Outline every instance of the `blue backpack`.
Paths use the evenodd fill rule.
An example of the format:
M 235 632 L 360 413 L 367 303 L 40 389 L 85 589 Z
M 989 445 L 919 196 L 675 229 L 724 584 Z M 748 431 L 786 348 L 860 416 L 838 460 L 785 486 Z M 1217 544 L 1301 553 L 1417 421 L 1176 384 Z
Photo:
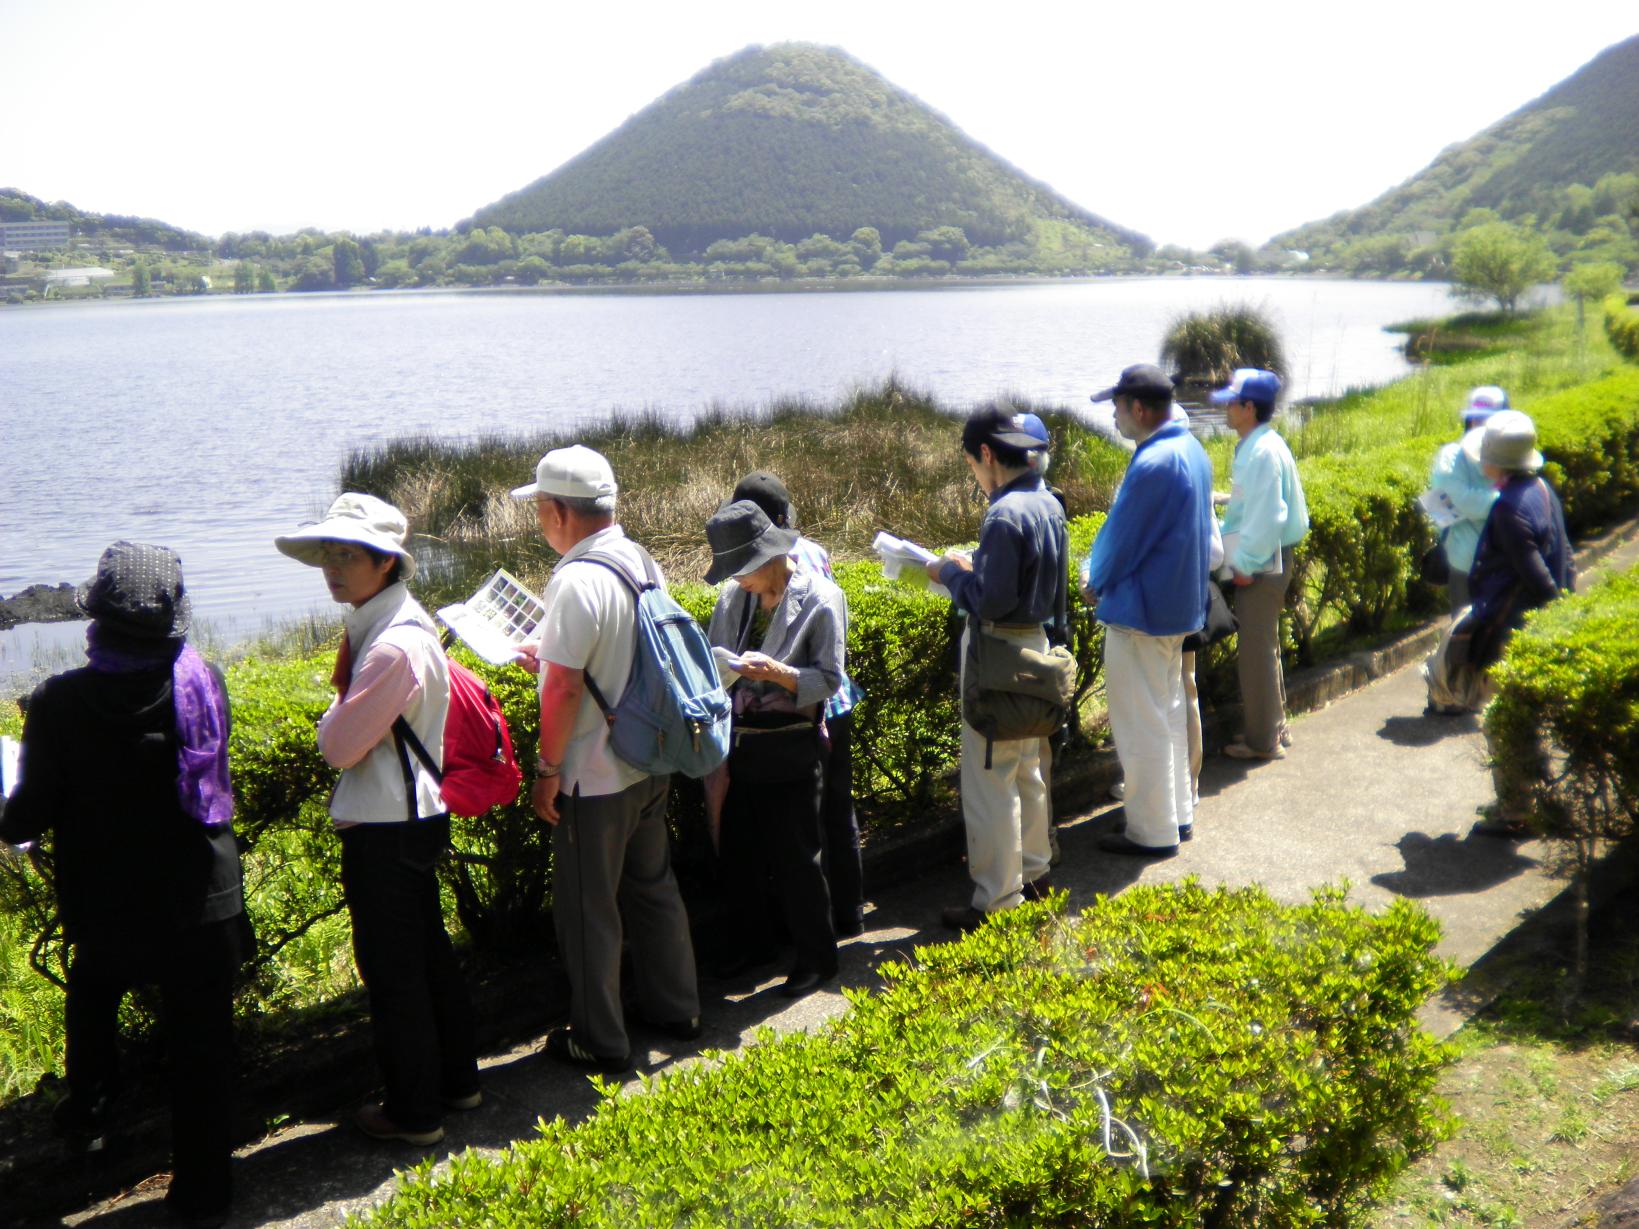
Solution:
M 697 621 L 664 591 L 654 561 L 644 553 L 647 576 L 640 581 L 616 558 L 590 553 L 573 562 L 595 563 L 615 573 L 632 590 L 635 600 L 635 629 L 633 662 L 624 693 L 612 707 L 588 673 L 585 683 L 609 725 L 611 750 L 624 761 L 648 773 L 660 775 L 678 772 L 690 777 L 701 778 L 722 763 L 728 752 L 733 704 L 721 683 L 710 646 Z

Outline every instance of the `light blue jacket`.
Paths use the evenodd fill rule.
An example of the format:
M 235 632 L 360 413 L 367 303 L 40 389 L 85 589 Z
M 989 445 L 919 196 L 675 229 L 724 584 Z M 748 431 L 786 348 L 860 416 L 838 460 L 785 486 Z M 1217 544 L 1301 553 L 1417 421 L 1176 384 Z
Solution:
M 1461 440 L 1442 446 L 1437 452 L 1430 475 L 1430 488 L 1445 493 L 1462 518 L 1442 531 L 1441 539 L 1452 572 L 1467 574 L 1473 565 L 1479 538 L 1499 491 L 1464 451 Z
M 1102 622 L 1154 636 L 1187 634 L 1202 628 L 1208 598 L 1212 476 L 1211 461 L 1185 426 L 1170 422 L 1139 445 L 1083 570 L 1084 581 L 1098 596 L 1097 617 Z
M 1234 550 L 1227 553 L 1226 564 L 1243 575 L 1254 575 L 1276 558 L 1282 548 L 1297 545 L 1310 529 L 1307 505 L 1291 452 L 1282 437 L 1264 422 L 1237 444 L 1232 465 L 1233 491 L 1222 522 L 1223 535 L 1239 534 Z

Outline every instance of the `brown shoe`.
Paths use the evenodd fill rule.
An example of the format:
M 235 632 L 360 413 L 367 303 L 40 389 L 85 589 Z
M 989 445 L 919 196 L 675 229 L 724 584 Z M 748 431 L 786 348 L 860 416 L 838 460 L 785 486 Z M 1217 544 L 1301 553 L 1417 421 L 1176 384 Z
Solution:
M 434 1145 L 444 1138 L 444 1129 L 440 1124 L 424 1130 L 415 1130 L 403 1127 L 390 1118 L 382 1104 L 369 1104 L 360 1108 L 354 1115 L 354 1124 L 365 1134 L 376 1140 L 400 1142 L 423 1146 Z
M 1050 876 L 1045 874 L 1032 881 L 1024 883 L 1021 890 L 1021 894 L 1024 900 L 1033 902 L 1045 899 L 1053 891 Z

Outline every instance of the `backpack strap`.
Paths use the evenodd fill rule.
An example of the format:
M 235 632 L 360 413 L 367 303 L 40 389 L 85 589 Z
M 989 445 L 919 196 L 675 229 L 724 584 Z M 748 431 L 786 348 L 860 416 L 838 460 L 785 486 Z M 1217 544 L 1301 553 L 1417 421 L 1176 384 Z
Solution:
M 409 822 L 418 822 L 421 818 L 418 812 L 415 774 L 410 762 L 408 751 L 412 751 L 437 784 L 443 785 L 443 772 L 401 713 L 395 720 L 391 728 L 405 785 L 408 816 Z
M 660 588 L 660 579 L 657 566 L 648 552 L 638 548 L 643 558 L 646 576 L 641 581 L 630 572 L 622 562 L 608 554 L 589 552 L 568 563 L 585 562 L 601 566 L 614 573 L 632 592 L 635 604 L 646 590 Z M 583 675 L 585 686 L 603 714 L 606 724 L 612 727 L 615 719 L 613 708 L 595 682 L 589 670 L 584 670 Z M 634 659 L 638 648 L 634 642 Z

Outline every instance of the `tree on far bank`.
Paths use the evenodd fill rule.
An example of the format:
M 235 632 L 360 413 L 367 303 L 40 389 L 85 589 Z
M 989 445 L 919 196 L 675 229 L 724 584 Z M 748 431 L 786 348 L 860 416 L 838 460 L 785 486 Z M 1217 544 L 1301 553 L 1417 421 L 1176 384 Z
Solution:
M 133 297 L 145 297 L 151 294 L 151 275 L 148 267 L 145 263 L 138 261 L 132 265 L 132 291 Z
M 360 247 L 356 241 L 344 236 L 336 240 L 332 250 L 333 274 L 334 284 L 339 287 L 349 287 L 363 280 L 365 273 Z
M 1533 286 L 1552 277 L 1556 268 L 1556 261 L 1543 239 L 1532 230 L 1502 221 L 1486 221 L 1460 232 L 1454 241 L 1452 260 L 1453 295 L 1474 300 L 1495 299 L 1501 311 L 1510 315 L 1516 310 L 1520 297 Z

